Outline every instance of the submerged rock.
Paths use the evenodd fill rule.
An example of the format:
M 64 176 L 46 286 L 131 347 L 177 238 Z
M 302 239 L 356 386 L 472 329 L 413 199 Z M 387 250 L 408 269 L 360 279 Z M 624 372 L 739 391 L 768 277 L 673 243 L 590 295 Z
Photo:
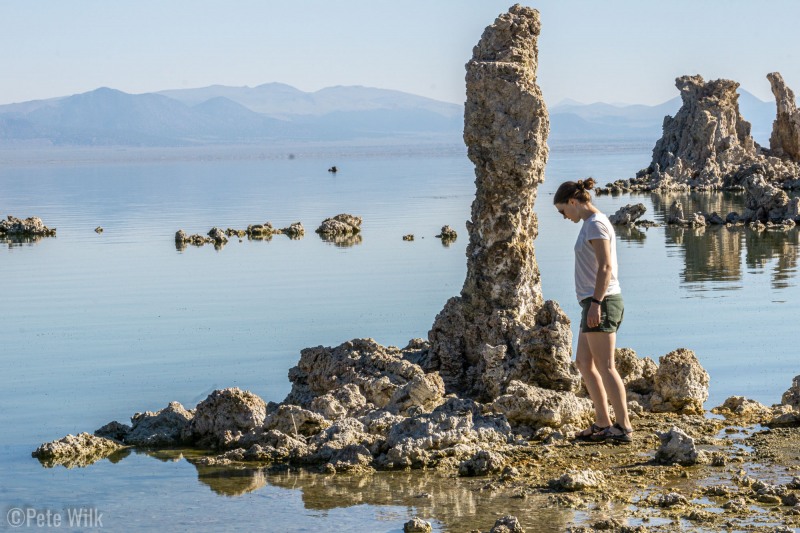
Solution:
M 41 463 L 47 467 L 62 465 L 68 468 L 87 466 L 116 452 L 124 447 L 120 444 L 112 440 L 87 433 L 81 433 L 75 436 L 68 435 L 61 439 L 40 445 L 36 450 L 32 452 L 32 457 L 38 458 Z
M 24 219 L 19 219 L 9 214 L 5 220 L 0 220 L 0 235 L 4 235 L 21 237 L 26 236 L 33 236 L 50 237 L 56 235 L 56 229 L 46 227 L 40 217 L 31 217 Z
M 539 12 L 516 4 L 485 30 L 467 65 L 467 95 L 464 136 L 469 158 L 475 164 L 476 194 L 468 224 L 467 275 L 460 296 L 449 300 L 436 318 L 429 335 L 431 346 L 428 368 L 440 371 L 448 392 L 491 401 L 502 393 L 512 379 L 550 389 L 575 390 L 579 377 L 571 364 L 571 336 L 569 320 L 556 303 L 543 301 L 533 244 L 538 231 L 534 208 L 537 186 L 543 181 L 548 152 L 546 141 L 549 130 L 549 118 L 542 94 L 536 83 L 537 39 L 540 29 Z
M 359 233 L 361 229 L 362 218 L 360 217 L 344 213 L 324 220 L 315 232 L 324 235 L 346 235 Z
M 431 533 L 432 529 L 432 525 L 428 522 L 417 517 L 414 517 L 413 519 L 405 523 L 403 529 L 403 533 Z
M 226 244 L 228 241 L 227 237 L 224 231 L 219 228 L 215 227 L 208 231 L 207 235 L 213 240 L 215 244 L 219 245 Z
M 641 203 L 636 204 L 628 204 L 622 207 L 609 217 L 610 222 L 615 225 L 628 225 L 632 224 L 642 216 L 646 211 L 646 207 Z

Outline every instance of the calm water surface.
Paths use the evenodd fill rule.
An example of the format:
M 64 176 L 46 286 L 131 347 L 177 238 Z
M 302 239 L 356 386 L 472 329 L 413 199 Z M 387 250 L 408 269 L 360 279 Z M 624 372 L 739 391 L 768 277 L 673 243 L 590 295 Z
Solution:
M 474 193 L 472 165 L 463 154 L 307 156 L 253 160 L 7 164 L 0 168 L 0 215 L 40 216 L 59 236 L 28 243 L 5 243 L 0 252 L 2 386 L 0 390 L 0 506 L 55 510 L 78 506 L 98 507 L 106 530 L 180 529 L 313 531 L 332 527 L 363 531 L 399 531 L 412 514 L 420 514 L 442 531 L 487 530 L 506 511 L 556 532 L 578 517 L 572 512 L 539 509 L 535 501 L 499 499 L 473 490 L 478 485 L 430 475 L 383 473 L 364 478 L 199 469 L 176 454 L 133 454 L 80 469 L 44 468 L 29 454 L 39 443 L 98 427 L 111 420 L 126 421 L 136 411 L 161 409 L 174 399 L 191 408 L 214 389 L 235 386 L 254 391 L 266 400 L 281 401 L 290 389 L 287 373 L 305 346 L 334 345 L 355 337 L 372 337 L 384 344 L 404 346 L 412 337 L 423 337 L 446 300 L 460 291 L 466 268 L 466 221 Z M 627 316 L 618 343 L 654 359 L 678 347 L 692 348 L 712 377 L 708 409 L 734 393 L 775 404 L 800 370 L 795 334 L 798 312 L 798 231 L 756 233 L 742 228 L 658 229 L 619 231 L 618 251 Z M 553 149 L 537 204 L 541 229 L 535 246 L 546 298 L 557 300 L 572 317 L 578 314 L 572 283 L 572 245 L 579 229 L 552 209 L 552 194 L 561 181 L 591 175 L 603 182 L 629 176 L 649 162 L 649 147 L 585 147 L 579 151 Z M 299 241 L 276 235 L 271 241 L 232 241 L 221 249 L 208 246 L 176 250 L 172 238 L 177 229 L 203 234 L 213 226 L 240 228 L 268 221 L 279 228 L 301 220 L 308 234 Z M 609 214 L 625 203 L 644 202 L 649 220 L 663 221 L 670 202 L 678 197 L 687 212 L 742 210 L 739 196 L 698 194 L 672 197 L 638 196 L 600 197 L 596 204 Z M 347 247 L 323 241 L 313 231 L 324 218 L 344 211 L 364 217 L 362 241 Z M 445 223 L 459 230 L 459 239 L 447 247 L 434 237 Z M 334 163 L 341 171 L 334 176 L 325 170 Z M 412 243 L 400 239 L 409 232 L 417 237 Z

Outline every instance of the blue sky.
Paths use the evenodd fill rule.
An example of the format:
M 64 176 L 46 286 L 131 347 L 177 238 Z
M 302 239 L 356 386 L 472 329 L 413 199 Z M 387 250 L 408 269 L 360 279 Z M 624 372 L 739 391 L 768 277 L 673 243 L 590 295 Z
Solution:
M 72 94 L 106 86 L 133 93 L 216 84 L 240 86 L 282 81 L 308 92 L 335 85 L 361 85 L 399 90 L 452 102 L 464 101 L 464 65 L 484 28 L 513 3 L 509 0 L 409 0 L 389 2 L 382 0 L 112 0 L 2 0 L 0 8 L 0 104 Z M 780 70 L 790 87 L 800 91 L 800 34 L 795 27 L 800 17 L 800 2 L 789 0 L 746 1 L 742 0 L 605 0 L 552 0 L 524 3 L 541 11 L 543 27 L 539 43 L 539 83 L 550 105 L 567 98 L 588 102 L 659 104 L 677 95 L 673 79 L 682 74 L 702 74 L 706 79 L 731 78 L 763 100 L 772 100 L 766 73 Z

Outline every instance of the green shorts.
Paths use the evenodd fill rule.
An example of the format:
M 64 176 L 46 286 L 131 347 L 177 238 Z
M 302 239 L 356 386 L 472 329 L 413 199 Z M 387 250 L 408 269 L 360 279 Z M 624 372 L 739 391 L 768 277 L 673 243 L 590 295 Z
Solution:
M 587 324 L 587 316 L 591 303 L 591 297 L 580 301 L 580 304 L 582 309 L 580 327 L 580 332 L 598 332 L 613 333 L 618 330 L 623 320 L 624 314 L 624 302 L 621 294 L 606 295 L 601 302 L 601 320 L 599 326 L 590 329 Z

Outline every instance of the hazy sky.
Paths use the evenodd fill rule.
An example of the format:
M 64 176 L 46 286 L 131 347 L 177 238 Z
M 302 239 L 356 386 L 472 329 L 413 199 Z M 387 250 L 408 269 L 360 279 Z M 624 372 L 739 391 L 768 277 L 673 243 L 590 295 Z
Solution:
M 513 3 L 509 0 L 184 0 L 0 0 L 0 104 L 79 93 L 105 86 L 132 93 L 217 84 L 243 86 L 279 81 L 309 92 L 332 85 L 359 85 L 400 90 L 452 102 L 464 101 L 464 66 L 485 27 Z M 676 96 L 675 76 L 700 73 L 705 79 L 731 78 L 763 100 L 773 100 L 765 74 L 780 70 L 789 86 L 800 92 L 800 2 L 793 0 L 660 0 L 549 0 L 524 3 L 541 11 L 539 83 L 550 105 L 569 98 L 587 103 L 596 101 L 657 104 Z

